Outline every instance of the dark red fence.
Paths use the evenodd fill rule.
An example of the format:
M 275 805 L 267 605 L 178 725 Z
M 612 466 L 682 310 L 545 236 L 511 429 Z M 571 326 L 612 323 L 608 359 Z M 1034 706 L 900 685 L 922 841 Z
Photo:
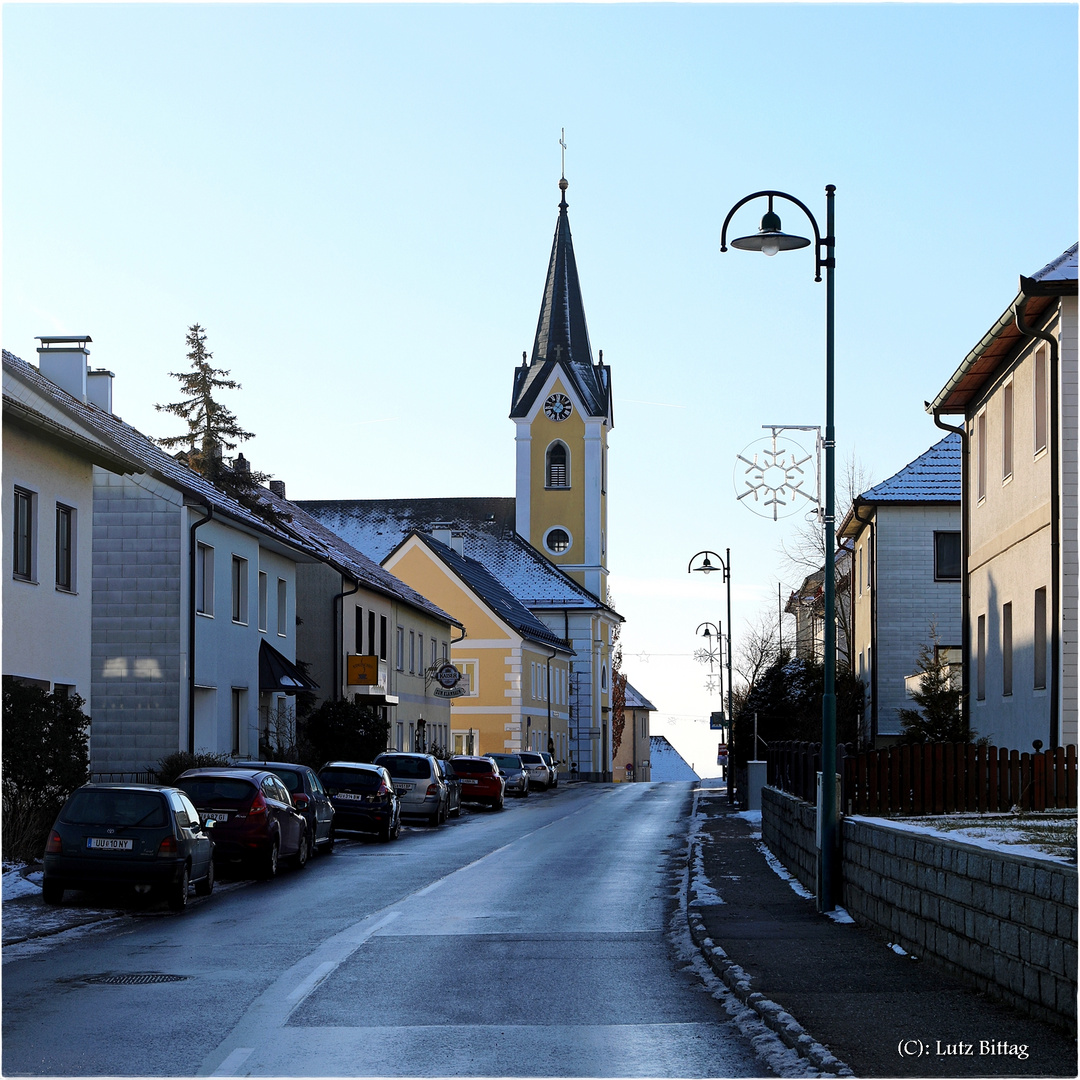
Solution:
M 846 813 L 878 815 L 913 815 L 958 812 L 1001 812 L 1017 807 L 1022 810 L 1077 809 L 1077 748 L 1072 745 L 1035 753 L 966 744 L 936 743 L 897 746 L 854 754 L 844 746 L 838 747 L 837 768 L 842 784 L 842 805 Z M 774 743 L 767 753 L 769 783 L 807 801 L 816 802 L 816 774 L 820 766 L 820 743 Z

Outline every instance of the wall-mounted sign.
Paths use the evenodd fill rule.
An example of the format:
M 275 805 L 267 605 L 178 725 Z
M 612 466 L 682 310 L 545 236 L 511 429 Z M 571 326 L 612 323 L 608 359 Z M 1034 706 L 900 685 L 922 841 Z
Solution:
M 445 698 L 453 698 L 465 695 L 469 692 L 468 680 L 463 675 L 451 662 L 445 661 L 434 671 L 434 676 L 437 686 L 433 692 L 435 696 Z
M 378 657 L 374 655 L 368 655 L 348 654 L 347 659 L 347 685 L 362 685 L 371 686 L 378 685 L 379 665 Z
M 725 715 L 723 711 L 715 711 L 710 714 L 710 730 L 722 730 L 725 725 Z

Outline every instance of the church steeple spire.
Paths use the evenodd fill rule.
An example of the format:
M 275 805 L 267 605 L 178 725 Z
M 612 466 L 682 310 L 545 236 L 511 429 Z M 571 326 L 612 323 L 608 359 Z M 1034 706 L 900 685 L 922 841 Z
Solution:
M 592 364 L 592 357 L 567 211 L 566 191 L 569 184 L 564 175 L 558 183 L 562 194 L 559 206 L 559 215 L 552 247 L 531 359 L 531 363 L 547 360 Z

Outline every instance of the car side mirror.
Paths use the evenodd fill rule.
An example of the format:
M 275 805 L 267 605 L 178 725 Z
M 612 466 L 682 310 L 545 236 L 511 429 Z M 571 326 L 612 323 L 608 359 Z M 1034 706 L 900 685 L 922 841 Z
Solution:
M 297 809 L 306 809 L 310 802 L 309 797 L 305 794 L 298 794 L 293 797 L 293 803 Z

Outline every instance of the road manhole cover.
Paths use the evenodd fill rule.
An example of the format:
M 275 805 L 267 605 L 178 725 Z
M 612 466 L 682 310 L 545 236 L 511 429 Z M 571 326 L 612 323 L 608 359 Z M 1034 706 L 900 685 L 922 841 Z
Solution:
M 125 973 L 121 974 L 103 974 L 86 976 L 82 981 L 91 984 L 116 985 L 137 985 L 157 983 L 169 983 L 187 980 L 187 976 L 159 973 Z

